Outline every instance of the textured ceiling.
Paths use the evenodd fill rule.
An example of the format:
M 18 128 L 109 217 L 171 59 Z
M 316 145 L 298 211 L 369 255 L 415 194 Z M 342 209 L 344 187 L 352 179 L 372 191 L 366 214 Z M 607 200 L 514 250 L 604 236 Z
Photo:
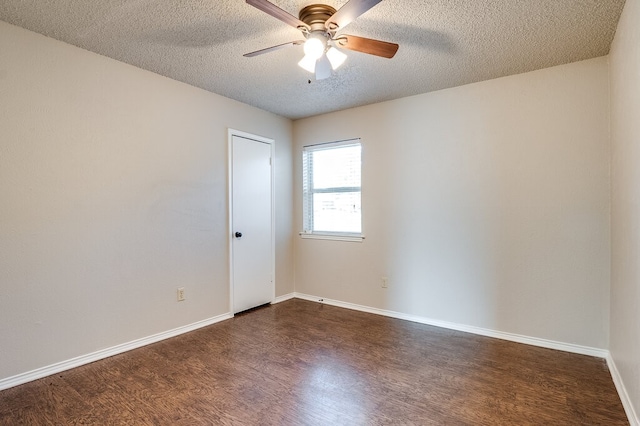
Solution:
M 0 20 L 16 25 L 118 60 L 293 119 L 334 111 L 606 55 L 613 37 L 625 0 L 385 0 L 348 26 L 343 33 L 398 43 L 401 48 L 392 60 L 349 51 L 347 62 L 328 79 L 309 83 L 311 75 L 296 65 L 303 55 L 301 45 L 251 58 L 242 57 L 244 53 L 302 38 L 299 31 L 239 0 L 1 0 Z M 296 17 L 302 7 L 320 1 L 270 0 Z M 325 0 L 338 9 L 346 0 Z

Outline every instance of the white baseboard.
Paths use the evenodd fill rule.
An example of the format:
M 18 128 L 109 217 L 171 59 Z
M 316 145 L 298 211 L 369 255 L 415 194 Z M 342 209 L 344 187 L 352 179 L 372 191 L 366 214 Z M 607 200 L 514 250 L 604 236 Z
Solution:
M 296 292 L 294 297 L 302 299 L 369 313 L 440 327 L 509 341 L 568 352 L 604 358 L 608 357 L 608 350 L 572 344 L 516 334 L 477 327 L 444 321 L 392 311 L 369 307 L 315 296 L 308 295 Z
M 634 409 L 632 402 L 627 392 L 614 360 L 610 353 L 606 357 L 607 364 L 617 391 L 619 395 L 626 414 L 630 424 L 630 426 L 640 426 L 640 421 L 637 414 Z
M 287 300 L 289 300 L 295 297 L 295 293 L 291 293 L 276 297 L 272 302 L 272 304 L 275 304 L 283 302 Z
M 51 375 L 77 367 L 147 345 L 201 328 L 233 317 L 231 313 L 227 313 L 170 330 L 135 340 L 74 358 L 3 379 L 0 380 L 0 390 L 6 389 Z

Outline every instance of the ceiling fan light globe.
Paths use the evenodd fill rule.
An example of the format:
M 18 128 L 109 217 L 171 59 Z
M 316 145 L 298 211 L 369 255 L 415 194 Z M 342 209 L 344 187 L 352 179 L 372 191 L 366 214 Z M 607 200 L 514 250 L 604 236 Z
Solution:
M 318 37 L 310 36 L 306 41 L 304 45 L 304 51 L 306 56 L 310 56 L 316 60 L 321 57 L 325 50 L 326 40 L 322 40 Z
M 327 52 L 326 55 L 330 62 L 333 70 L 336 70 L 343 64 L 347 57 L 347 55 L 332 46 Z
M 299 66 L 307 71 L 311 73 L 315 73 L 315 70 L 317 58 L 315 58 L 307 54 L 298 63 Z

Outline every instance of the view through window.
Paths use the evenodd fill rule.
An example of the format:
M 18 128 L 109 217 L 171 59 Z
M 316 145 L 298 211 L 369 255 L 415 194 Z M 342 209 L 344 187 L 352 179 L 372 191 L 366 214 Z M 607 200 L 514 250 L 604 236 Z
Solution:
M 308 146 L 303 148 L 303 187 L 304 233 L 311 234 L 360 235 L 362 231 L 361 226 L 361 144 L 359 139 Z

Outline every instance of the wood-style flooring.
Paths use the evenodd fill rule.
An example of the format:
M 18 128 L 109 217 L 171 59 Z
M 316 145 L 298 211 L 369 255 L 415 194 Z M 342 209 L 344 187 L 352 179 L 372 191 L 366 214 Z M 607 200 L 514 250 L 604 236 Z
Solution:
M 628 423 L 610 375 L 603 359 L 529 346 L 295 299 L 265 307 L 199 330 L 0 392 L 0 425 L 88 424 L 175 425 L 464 425 L 534 424 L 539 425 L 620 425 Z

